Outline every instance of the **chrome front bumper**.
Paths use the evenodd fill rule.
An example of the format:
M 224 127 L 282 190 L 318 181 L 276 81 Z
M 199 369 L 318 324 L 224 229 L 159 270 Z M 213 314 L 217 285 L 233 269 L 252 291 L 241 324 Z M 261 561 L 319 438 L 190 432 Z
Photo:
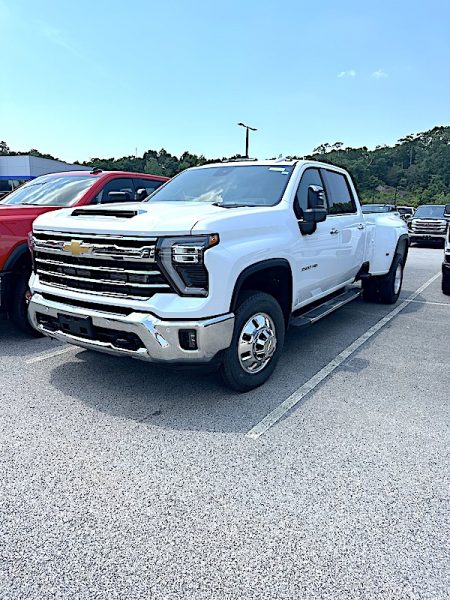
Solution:
M 176 363 L 201 363 L 210 362 L 218 352 L 230 346 L 234 327 L 234 314 L 230 313 L 216 317 L 200 320 L 180 320 L 164 321 L 151 314 L 134 312 L 129 315 L 122 315 L 85 308 L 81 308 L 43 298 L 41 294 L 34 293 L 29 305 L 29 317 L 35 328 L 50 337 L 88 349 L 120 356 L 127 356 L 153 362 Z M 39 315 L 55 318 L 62 314 L 77 317 L 91 317 L 94 331 L 98 328 L 112 332 L 124 332 L 136 335 L 141 340 L 143 347 L 134 350 L 117 347 L 114 343 L 80 337 L 60 330 L 50 330 L 37 321 Z M 197 350 L 185 350 L 180 345 L 179 330 L 196 330 Z

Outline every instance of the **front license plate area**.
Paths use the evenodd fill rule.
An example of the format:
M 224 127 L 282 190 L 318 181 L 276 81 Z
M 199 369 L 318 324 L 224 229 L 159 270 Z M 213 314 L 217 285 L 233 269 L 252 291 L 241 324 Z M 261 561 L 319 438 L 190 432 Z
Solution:
M 92 320 L 90 317 L 80 317 L 58 313 L 58 319 L 61 331 L 65 333 L 85 338 L 94 339 L 94 330 Z

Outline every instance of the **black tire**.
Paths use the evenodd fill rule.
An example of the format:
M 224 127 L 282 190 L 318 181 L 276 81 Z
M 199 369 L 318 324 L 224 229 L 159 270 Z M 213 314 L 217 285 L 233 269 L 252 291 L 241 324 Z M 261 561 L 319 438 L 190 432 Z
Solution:
M 284 316 L 280 305 L 271 295 L 261 292 L 245 292 L 241 299 L 235 314 L 235 323 L 233 337 L 230 347 L 225 351 L 220 370 L 221 377 L 226 386 L 238 392 L 245 392 L 255 388 L 266 382 L 275 369 L 282 352 L 286 328 Z M 242 331 L 247 326 L 255 329 L 250 351 L 250 335 Z M 242 352 L 242 347 L 249 343 L 249 353 Z M 240 361 L 250 360 L 249 365 L 245 369 Z M 252 364 L 255 364 L 255 372 L 251 374 L 248 370 Z M 259 354 L 255 354 L 261 347 L 265 348 Z M 257 356 L 265 356 L 265 360 L 259 360 Z M 259 320 L 262 326 L 257 326 Z M 254 315 L 255 320 L 251 321 Z
M 365 302 L 378 302 L 378 291 L 374 279 L 376 278 L 370 278 L 362 281 L 362 296 Z
M 31 324 L 28 317 L 28 302 L 26 299 L 26 294 L 29 289 L 28 282 L 30 274 L 26 273 L 21 273 L 17 278 L 13 288 L 11 299 L 11 306 L 10 313 L 11 319 L 15 326 L 23 332 L 34 337 L 41 337 L 42 335 Z
M 400 294 L 403 280 L 404 258 L 402 254 L 396 254 L 391 265 L 389 272 L 385 276 L 372 277 L 362 282 L 363 292 L 363 300 L 371 302 L 378 302 L 386 304 L 393 304 L 397 302 Z
M 444 274 L 443 272 L 442 281 L 442 290 L 443 294 L 448 295 L 450 295 L 450 274 Z

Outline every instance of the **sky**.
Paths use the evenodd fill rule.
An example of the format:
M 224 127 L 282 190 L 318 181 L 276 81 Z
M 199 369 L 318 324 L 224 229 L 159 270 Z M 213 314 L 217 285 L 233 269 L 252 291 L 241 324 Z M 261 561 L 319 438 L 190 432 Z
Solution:
M 195 1 L 111 0 L 0 0 L 0 54 L 1 58 L 0 137 L 12 149 L 23 152 L 33 147 L 68 161 L 132 155 L 160 147 L 177 156 L 186 150 L 211 158 L 244 153 L 244 130 L 236 124 L 241 121 L 259 129 L 251 135 L 250 154 L 263 159 L 281 155 L 305 155 L 324 142 L 372 148 L 380 144 L 392 144 L 404 135 L 450 124 L 450 4 L 449 0 L 367 1 L 346 0 L 317 2 L 260 0 Z

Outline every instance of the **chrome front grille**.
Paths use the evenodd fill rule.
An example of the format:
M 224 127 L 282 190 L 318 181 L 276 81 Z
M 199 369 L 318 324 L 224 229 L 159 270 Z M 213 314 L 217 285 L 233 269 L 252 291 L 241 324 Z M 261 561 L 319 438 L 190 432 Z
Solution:
M 417 233 L 442 234 L 446 233 L 447 224 L 441 221 L 433 220 L 413 220 L 411 224 L 411 228 L 412 232 Z
M 172 292 L 172 288 L 155 261 L 155 238 L 144 238 L 109 236 L 96 236 L 90 235 L 35 232 L 32 239 L 34 254 L 35 270 L 43 284 L 56 288 L 105 296 L 143 300 L 151 297 L 156 293 Z

